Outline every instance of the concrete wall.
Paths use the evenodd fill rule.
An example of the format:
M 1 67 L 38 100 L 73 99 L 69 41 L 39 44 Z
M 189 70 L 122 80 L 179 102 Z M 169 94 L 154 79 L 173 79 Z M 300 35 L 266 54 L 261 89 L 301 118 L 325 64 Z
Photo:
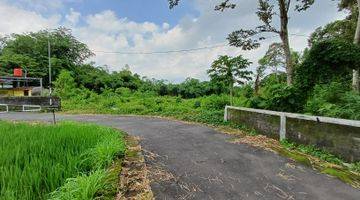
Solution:
M 61 101 L 60 98 L 56 97 L 51 97 L 52 105 L 50 105 L 50 97 L 0 97 L 0 104 L 3 106 L 1 107 L 8 106 L 11 108 L 14 107 L 21 107 L 24 105 L 38 106 L 44 109 L 51 108 L 53 108 L 60 109 L 61 105 Z
M 242 124 L 255 129 L 258 133 L 263 134 L 276 139 L 286 139 L 301 144 L 313 145 L 326 150 L 348 161 L 360 161 L 360 121 L 331 118 L 325 117 L 312 116 L 290 113 L 278 112 L 263 110 L 244 108 L 231 107 L 227 106 L 225 109 L 225 114 L 224 119 L 235 123 Z

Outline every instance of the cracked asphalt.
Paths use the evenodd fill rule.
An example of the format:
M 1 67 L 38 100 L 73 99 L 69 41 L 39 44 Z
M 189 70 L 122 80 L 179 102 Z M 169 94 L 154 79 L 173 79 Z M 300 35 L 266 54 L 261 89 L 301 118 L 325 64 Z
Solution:
M 101 115 L 58 115 L 58 120 L 71 120 L 96 123 L 120 129 L 132 135 L 140 137 L 142 147 L 145 151 L 146 161 L 150 169 L 161 169 L 156 171 L 161 173 L 151 172 L 153 181 L 151 187 L 157 199 L 211 199 L 215 200 L 236 199 L 288 199 L 321 199 L 328 200 L 337 199 L 341 200 L 360 199 L 360 191 L 338 180 L 291 161 L 274 153 L 244 144 L 233 144 L 228 142 L 232 136 L 225 135 L 205 126 L 189 124 L 157 118 Z M 51 121 L 51 114 L 29 113 L 9 113 L 0 115 L 0 119 L 5 120 L 34 121 Z

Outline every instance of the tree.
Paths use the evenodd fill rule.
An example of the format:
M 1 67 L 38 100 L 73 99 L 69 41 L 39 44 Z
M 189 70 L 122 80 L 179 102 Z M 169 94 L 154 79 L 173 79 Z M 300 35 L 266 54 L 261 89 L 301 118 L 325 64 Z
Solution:
M 354 36 L 356 28 L 356 20 L 352 17 L 348 17 L 345 19 L 341 20 L 337 20 L 328 24 L 323 27 L 318 27 L 311 35 L 308 42 L 310 47 L 314 45 L 316 43 L 321 42 L 325 40 L 338 39 L 345 40 L 351 42 L 354 40 Z
M 246 59 L 241 56 L 242 55 L 235 57 L 231 57 L 224 55 L 226 56 L 221 56 L 216 60 L 212 63 L 211 67 L 212 68 L 207 71 L 211 79 L 213 79 L 224 82 L 225 84 L 229 86 L 230 96 L 230 100 L 231 106 L 233 103 L 233 94 L 234 84 L 236 83 L 241 85 L 245 83 L 244 81 L 249 80 L 251 80 L 251 76 L 252 72 L 250 71 L 244 70 L 252 63 Z
M 281 43 L 274 43 L 269 46 L 269 47 L 263 58 L 262 57 L 259 61 L 260 63 L 268 68 L 271 68 L 274 74 L 275 73 L 276 74 L 280 72 L 280 68 L 285 68 L 286 60 L 284 50 Z
M 360 29 L 359 0 L 340 0 L 339 7 L 340 10 L 349 10 L 349 15 L 343 20 L 338 20 L 334 22 L 328 23 L 325 27 L 321 27 L 317 28 L 315 32 L 311 36 L 309 40 L 309 44 L 310 46 L 318 42 L 330 39 L 337 39 L 346 40 L 352 42 L 357 45 L 360 45 Z M 354 69 L 352 73 L 353 74 L 352 81 L 353 90 L 359 93 L 360 91 L 359 73 L 359 69 Z
M 359 45 L 360 45 L 360 0 L 357 0 L 355 3 L 355 0 L 342 0 L 340 7 L 346 8 L 344 7 L 351 8 L 352 6 L 352 10 L 357 10 L 357 15 L 358 17 L 356 25 L 356 29 L 354 39 L 354 44 Z M 359 78 L 360 74 L 360 68 L 358 68 L 353 70 L 353 79 L 352 83 L 354 91 L 358 93 L 360 92 L 360 82 Z M 353 7 L 356 6 L 355 8 Z
M 265 74 L 266 66 L 261 62 L 263 61 L 259 60 L 259 64 L 256 70 L 255 80 L 255 84 L 254 88 L 255 92 L 255 95 L 258 95 L 259 93 L 260 85 L 261 81 Z
M 360 46 L 347 41 L 334 39 L 332 40 L 327 40 L 314 44 L 312 48 L 307 52 L 303 62 L 301 64 L 296 71 L 295 81 L 295 85 L 302 90 L 303 93 L 307 93 L 311 92 L 316 84 L 328 84 L 334 81 L 341 82 L 347 82 L 351 79 L 349 75 L 352 70 L 358 68 L 360 65 Z
M 355 14 L 355 12 L 357 16 L 356 29 L 354 39 L 354 44 L 359 45 L 360 45 L 360 0 L 341 0 L 339 6 L 340 9 L 345 9 L 350 10 L 352 14 Z M 353 75 L 352 82 L 353 90 L 358 93 L 360 93 L 360 82 L 359 78 L 360 74 L 360 67 L 353 70 Z
M 285 57 L 285 62 L 287 77 L 287 81 L 288 85 L 291 85 L 293 81 L 293 64 L 290 47 L 289 40 L 288 26 L 289 18 L 288 14 L 291 6 L 291 0 L 277 0 L 278 13 L 274 11 L 275 3 L 270 3 L 270 0 L 259 0 L 259 4 L 258 11 L 256 12 L 260 20 L 263 24 L 255 28 L 250 30 L 246 30 L 242 29 L 235 31 L 229 35 L 228 39 L 231 45 L 235 46 L 240 47 L 245 50 L 249 50 L 260 47 L 260 41 L 265 39 L 262 34 L 265 33 L 274 33 L 279 35 L 281 39 Z M 314 0 L 297 0 L 298 3 L 295 6 L 295 10 L 300 12 L 305 10 L 309 8 L 314 2 Z M 273 24 L 273 16 L 280 16 L 280 28 L 276 28 Z M 254 37 L 259 36 L 256 38 Z
M 59 75 L 58 79 L 54 82 L 55 90 L 56 95 L 57 95 L 64 99 L 68 99 L 75 95 L 76 95 L 76 84 L 73 77 L 72 77 L 70 72 L 66 70 L 62 70 Z
M 291 7 L 294 6 L 294 9 L 299 12 L 307 10 L 314 2 L 316 0 L 296 0 L 295 5 L 291 4 L 295 1 L 287 0 L 276 0 L 271 2 L 270 0 L 258 0 L 259 5 L 256 13 L 263 24 L 253 29 L 248 30 L 242 29 L 232 32 L 228 37 L 229 43 L 233 46 L 240 47 L 244 50 L 251 50 L 259 47 L 261 41 L 266 38 L 261 34 L 266 33 L 273 33 L 278 34 L 281 38 L 286 60 L 286 64 L 287 80 L 288 85 L 291 85 L 293 81 L 293 65 L 290 47 L 289 40 L 288 26 L 289 18 L 288 14 Z M 226 0 L 220 4 L 215 7 L 215 10 L 222 11 L 226 9 L 233 9 L 237 6 L 228 0 Z M 276 28 L 273 23 L 273 16 L 279 16 L 280 24 L 280 28 Z M 171 8 L 177 5 L 180 0 L 168 0 Z M 273 11 L 277 4 L 278 12 Z M 256 38 L 256 36 L 260 36 Z
M 53 76 L 56 77 L 63 69 L 71 71 L 78 65 L 82 64 L 86 59 L 93 55 L 86 45 L 78 41 L 71 33 L 70 29 L 60 28 L 52 31 L 45 30 L 37 32 L 33 32 L 24 34 L 14 34 L 4 40 L 0 58 L 0 64 L 5 73 L 11 73 L 12 68 L 18 66 L 26 67 L 30 76 L 32 76 L 44 78 L 44 85 L 48 85 L 48 40 L 51 44 L 51 59 L 53 70 Z
M 286 58 L 284 50 L 282 43 L 272 43 L 263 57 L 259 60 L 259 64 L 263 66 L 264 66 L 265 69 L 269 68 L 271 69 L 273 74 L 276 78 L 279 84 L 280 82 L 280 78 L 279 80 L 278 75 L 283 74 L 285 69 L 286 69 Z M 294 67 L 298 65 L 300 59 L 300 55 L 298 52 L 292 51 L 291 50 L 292 66 L 295 66 Z

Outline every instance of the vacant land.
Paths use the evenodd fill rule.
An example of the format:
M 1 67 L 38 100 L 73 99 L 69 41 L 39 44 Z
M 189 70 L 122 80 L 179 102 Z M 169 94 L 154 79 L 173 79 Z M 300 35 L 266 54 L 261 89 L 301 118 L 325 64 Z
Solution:
M 111 165 L 115 162 L 120 162 L 124 155 L 125 149 L 123 134 L 113 129 L 93 125 L 65 122 L 55 126 L 40 124 L 32 124 L 0 122 L 0 199 L 21 199 L 25 200 L 30 199 L 94 199 L 95 197 L 112 198 L 115 196 L 119 169 Z

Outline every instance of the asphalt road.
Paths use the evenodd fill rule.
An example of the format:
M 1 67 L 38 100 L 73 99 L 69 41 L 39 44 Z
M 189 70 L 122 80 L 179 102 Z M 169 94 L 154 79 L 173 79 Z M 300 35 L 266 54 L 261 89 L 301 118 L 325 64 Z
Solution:
M 156 199 L 211 199 L 215 200 L 236 199 L 320 199 L 328 200 L 337 199 L 341 200 L 360 199 L 360 191 L 338 180 L 293 162 L 288 159 L 264 150 L 243 144 L 233 144 L 228 141 L 231 137 L 204 126 L 187 124 L 179 122 L 154 118 L 93 115 L 58 115 L 59 119 L 73 120 L 85 122 L 92 122 L 117 128 L 125 131 L 132 135 L 140 137 L 142 146 L 145 151 L 147 164 L 152 172 L 154 181 L 151 185 Z M 11 113 L 7 114 L 0 114 L 0 119 L 10 120 L 51 121 L 51 114 L 22 113 Z

